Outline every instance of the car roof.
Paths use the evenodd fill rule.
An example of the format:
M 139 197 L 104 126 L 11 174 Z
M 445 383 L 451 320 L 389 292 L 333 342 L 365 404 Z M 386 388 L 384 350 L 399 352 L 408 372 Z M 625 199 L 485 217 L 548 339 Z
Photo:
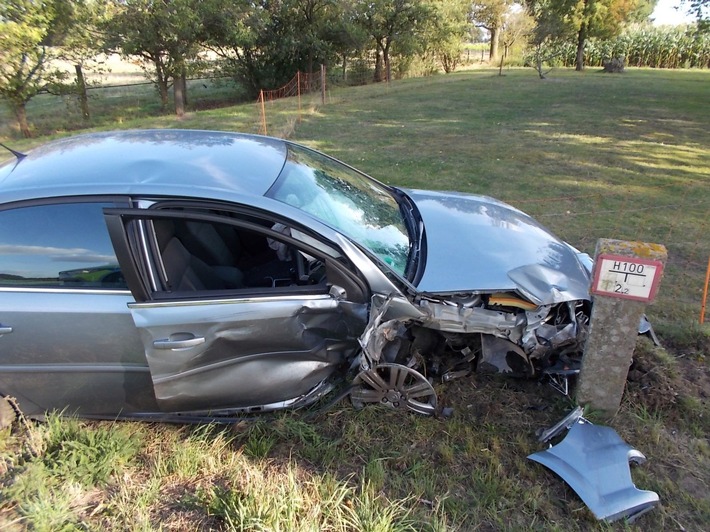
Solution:
M 0 193 L 5 201 L 52 196 L 102 194 L 141 194 L 182 195 L 188 188 L 197 196 L 217 198 L 234 194 L 262 196 L 273 184 L 285 164 L 288 149 L 285 140 L 239 133 L 193 130 L 162 129 L 158 130 L 132 130 L 84 134 L 48 143 L 33 150 L 25 158 L 9 161 L 0 167 Z

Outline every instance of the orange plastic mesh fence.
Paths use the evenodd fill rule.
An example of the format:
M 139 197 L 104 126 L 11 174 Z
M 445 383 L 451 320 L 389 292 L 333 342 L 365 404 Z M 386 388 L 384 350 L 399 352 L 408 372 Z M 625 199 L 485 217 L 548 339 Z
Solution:
M 265 103 L 285 98 L 295 97 L 299 98 L 299 120 L 300 118 L 300 99 L 301 95 L 315 92 L 322 89 L 324 81 L 323 74 L 323 70 L 311 73 L 306 73 L 298 71 L 294 77 L 282 87 L 276 89 L 266 90 L 261 90 L 257 102 L 260 116 L 259 133 L 264 135 L 268 134 L 267 127 L 267 120 Z
M 262 90 L 261 93 L 265 101 L 272 101 L 278 99 L 296 96 L 320 90 L 321 84 L 321 75 L 320 71 L 315 73 L 304 73 L 299 71 L 292 79 L 283 86 L 279 88 L 271 90 Z

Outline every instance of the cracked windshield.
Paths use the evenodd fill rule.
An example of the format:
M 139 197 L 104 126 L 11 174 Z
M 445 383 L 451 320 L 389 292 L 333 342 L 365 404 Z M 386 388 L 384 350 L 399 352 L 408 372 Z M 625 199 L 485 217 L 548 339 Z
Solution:
M 377 256 L 393 270 L 403 276 L 405 271 L 410 245 L 407 229 L 397 201 L 383 186 L 350 168 L 324 156 L 296 146 L 289 146 L 289 157 L 280 177 L 267 195 L 307 212 L 332 227 L 339 230 Z

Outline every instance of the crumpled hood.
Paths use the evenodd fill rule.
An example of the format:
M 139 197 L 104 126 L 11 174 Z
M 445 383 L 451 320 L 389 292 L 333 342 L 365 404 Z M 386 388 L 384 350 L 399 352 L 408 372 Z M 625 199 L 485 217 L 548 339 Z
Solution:
M 425 270 L 417 287 L 421 292 L 438 293 L 515 290 L 539 305 L 581 299 L 589 299 L 589 275 L 579 260 L 577 252 L 524 213 L 506 204 L 488 197 L 446 192 L 406 190 L 420 211 L 424 223 L 427 249 Z

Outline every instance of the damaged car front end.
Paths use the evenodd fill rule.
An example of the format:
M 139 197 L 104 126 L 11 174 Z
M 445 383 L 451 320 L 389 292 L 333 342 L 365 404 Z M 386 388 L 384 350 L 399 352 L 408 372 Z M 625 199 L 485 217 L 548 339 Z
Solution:
M 361 270 L 373 288 L 368 325 L 359 339 L 362 350 L 353 365 L 357 370 L 351 399 L 356 406 L 372 402 L 433 414 L 436 408 L 436 396 L 431 385 L 436 380 L 445 382 L 474 371 L 522 377 L 547 376 L 561 389 L 566 388 L 566 376 L 578 372 L 592 308 L 589 295 L 591 259 L 556 237 L 525 213 L 492 198 L 452 192 L 436 192 L 386 187 L 345 166 L 296 147 L 291 147 L 288 162 L 268 195 L 298 209 L 340 231 L 355 244 L 353 253 L 363 252 L 368 262 Z
M 393 297 L 373 296 L 371 318 L 360 340 L 359 370 L 363 372 L 355 382 L 361 386 L 352 392 L 353 403 L 380 402 L 389 406 L 399 406 L 383 397 L 379 400 L 367 390 L 374 383 L 365 375 L 378 373 L 377 367 L 383 364 L 402 366 L 415 382 L 434 381 L 445 382 L 468 375 L 472 371 L 501 374 L 514 377 L 549 377 L 553 384 L 566 381 L 566 377 L 579 371 L 584 343 L 588 329 L 590 305 L 586 300 L 575 300 L 526 310 L 522 305 L 531 305 L 515 293 L 490 295 L 477 294 L 469 296 L 424 296 L 410 300 L 399 299 L 393 306 Z M 436 405 L 431 399 L 430 408 L 423 412 L 419 405 L 410 409 L 422 413 L 433 413 Z M 391 308 L 400 309 L 408 304 L 410 308 L 402 315 Z M 424 386 L 421 392 L 428 396 L 432 391 Z

